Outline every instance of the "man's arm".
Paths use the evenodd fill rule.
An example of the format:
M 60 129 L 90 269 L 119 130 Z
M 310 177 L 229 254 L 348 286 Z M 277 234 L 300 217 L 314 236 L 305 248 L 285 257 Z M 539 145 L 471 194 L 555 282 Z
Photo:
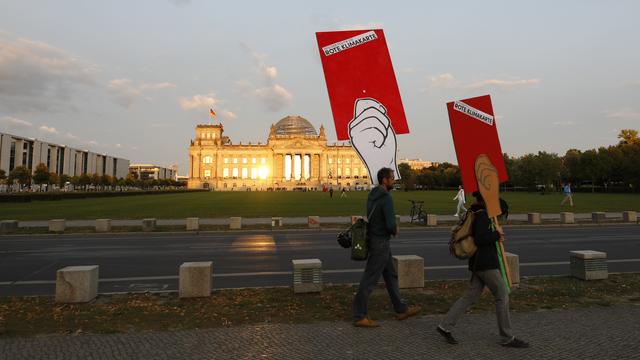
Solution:
M 386 227 L 388 232 L 393 235 L 397 235 L 397 227 L 394 208 L 393 201 L 390 195 L 382 199 L 383 203 L 383 207 L 382 209 Z

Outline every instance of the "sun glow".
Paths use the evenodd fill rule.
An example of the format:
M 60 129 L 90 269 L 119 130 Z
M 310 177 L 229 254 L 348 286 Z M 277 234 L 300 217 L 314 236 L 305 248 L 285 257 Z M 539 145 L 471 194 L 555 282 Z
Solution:
M 269 174 L 269 171 L 267 167 L 265 166 L 263 166 L 259 168 L 259 178 L 262 180 L 266 180 Z

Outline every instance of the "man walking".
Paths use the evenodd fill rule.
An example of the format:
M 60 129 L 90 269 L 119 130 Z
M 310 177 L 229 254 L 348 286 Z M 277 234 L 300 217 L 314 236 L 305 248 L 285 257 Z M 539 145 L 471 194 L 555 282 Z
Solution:
M 333 187 L 330 187 L 329 192 L 330 198 L 334 197 L 333 196 L 333 191 L 334 193 Z
M 462 186 L 459 186 L 457 195 L 452 199 L 454 200 L 458 200 L 457 209 L 455 214 L 453 215 L 458 218 L 461 208 L 463 213 L 467 211 L 467 209 L 463 206 L 466 202 L 465 194 L 464 190 Z
M 342 198 L 347 196 L 346 193 L 346 188 L 343 187 L 341 191 L 341 193 L 340 197 Z
M 486 211 L 486 206 L 480 193 L 476 191 L 473 195 L 477 201 L 469 208 L 475 215 L 472 227 L 477 251 L 469 260 L 468 268 L 472 273 L 470 285 L 466 293 L 456 301 L 437 328 L 438 333 L 442 335 L 449 344 L 458 344 L 451 332 L 458 320 L 467 309 L 476 302 L 481 295 L 485 287 L 489 288 L 495 299 L 496 313 L 500 335 L 502 339 L 501 346 L 517 348 L 526 348 L 530 344 L 515 337 L 512 333 L 509 312 L 509 301 L 508 292 L 499 269 L 499 261 L 495 242 L 503 240 L 503 233 L 501 228 L 496 229 L 490 220 Z
M 571 188 L 571 183 L 565 183 L 563 187 L 563 192 L 564 196 L 565 196 L 560 205 L 562 205 L 561 206 L 565 204 L 568 199 L 571 207 L 573 207 L 572 193 Z
M 398 232 L 392 198 L 389 192 L 393 187 L 394 181 L 393 169 L 388 168 L 381 168 L 377 174 L 379 186 L 372 189 L 368 196 L 367 202 L 368 226 L 367 230 L 369 253 L 365 269 L 356 294 L 353 301 L 353 308 L 354 326 L 359 327 L 376 327 L 380 325 L 368 317 L 368 298 L 378 282 L 381 275 L 384 279 L 386 288 L 396 313 L 397 320 L 404 320 L 419 313 L 421 309 L 419 306 L 407 306 L 400 297 L 398 275 L 393 263 L 390 247 L 390 235 L 396 236 Z

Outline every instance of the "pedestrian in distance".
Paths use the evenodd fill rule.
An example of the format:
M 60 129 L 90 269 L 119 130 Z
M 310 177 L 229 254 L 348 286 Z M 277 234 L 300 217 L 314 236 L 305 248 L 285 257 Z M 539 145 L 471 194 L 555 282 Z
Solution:
M 567 201 L 568 200 L 571 207 L 573 207 L 574 204 L 573 203 L 571 187 L 571 182 L 564 184 L 562 191 L 563 191 L 564 197 L 560 205 L 564 205 Z
M 462 213 L 466 212 L 467 210 L 464 206 L 466 202 L 466 199 L 464 190 L 462 186 L 459 186 L 457 195 L 452 199 L 454 200 L 458 200 L 456 212 L 453 216 L 458 217 L 462 209 Z
M 402 321 L 418 314 L 422 309 L 418 306 L 409 306 L 401 300 L 397 272 L 394 266 L 390 246 L 391 236 L 397 236 L 398 228 L 396 223 L 393 202 L 390 192 L 394 184 L 394 174 L 391 168 L 382 168 L 376 173 L 379 185 L 370 191 L 367 200 L 367 212 L 369 216 L 367 228 L 368 244 L 368 256 L 365 268 L 356 294 L 353 300 L 353 311 L 354 327 L 379 327 L 378 323 L 370 319 L 368 309 L 368 298 L 376 286 L 380 277 L 383 277 L 391 301 L 396 314 L 396 319 Z
M 330 198 L 334 197 L 333 196 L 333 191 L 334 193 L 333 187 L 330 187 L 329 192 Z
M 502 339 L 501 345 L 506 347 L 521 348 L 529 347 L 528 343 L 514 336 L 512 332 L 509 311 L 509 301 L 508 290 L 501 274 L 498 255 L 496 246 L 498 241 L 502 241 L 504 234 L 501 228 L 492 223 L 488 216 L 482 195 L 477 191 L 472 194 L 476 200 L 469 210 L 474 212 L 475 216 L 472 226 L 474 241 L 477 247 L 476 253 L 469 259 L 468 268 L 472 273 L 469 287 L 464 295 L 455 302 L 437 327 L 437 331 L 450 345 L 459 343 L 453 336 L 452 331 L 458 320 L 470 306 L 474 304 L 480 297 L 485 287 L 489 288 L 494 297 L 499 332 Z
M 341 193 L 340 197 L 342 198 L 347 196 L 346 193 L 346 188 L 343 187 L 341 191 Z

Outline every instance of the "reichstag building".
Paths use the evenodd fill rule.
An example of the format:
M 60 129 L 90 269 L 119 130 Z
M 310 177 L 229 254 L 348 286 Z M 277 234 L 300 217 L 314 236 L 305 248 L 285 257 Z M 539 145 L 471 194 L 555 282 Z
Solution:
M 332 187 L 336 190 L 343 188 L 354 189 L 369 186 L 368 171 L 351 145 L 339 144 L 328 144 L 323 126 L 317 131 L 309 121 L 300 116 L 287 116 L 271 126 L 266 144 L 257 143 L 235 144 L 226 136 L 222 125 L 196 125 L 196 138 L 192 140 L 189 149 L 189 188 L 207 188 L 224 191 L 297 190 L 319 190 Z

